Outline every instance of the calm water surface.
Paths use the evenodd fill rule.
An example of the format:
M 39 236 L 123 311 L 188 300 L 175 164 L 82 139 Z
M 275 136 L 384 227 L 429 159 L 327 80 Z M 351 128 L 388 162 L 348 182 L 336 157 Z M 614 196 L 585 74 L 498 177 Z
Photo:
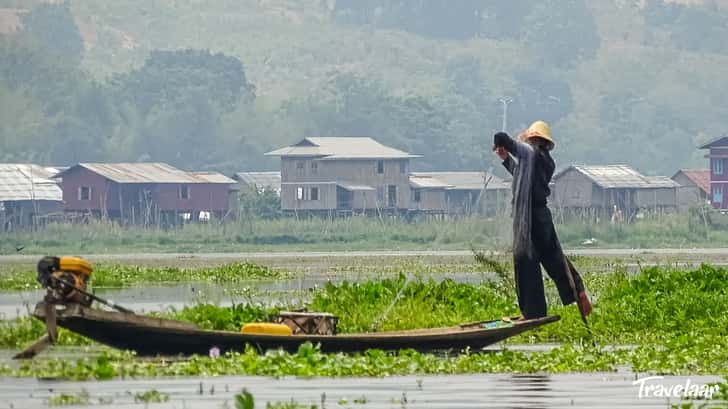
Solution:
M 635 408 L 668 408 L 678 400 L 663 398 L 638 398 L 639 388 L 633 384 L 635 374 L 603 374 L 529 375 L 494 375 L 358 378 L 275 379 L 258 377 L 224 377 L 197 379 L 119 380 L 99 382 L 72 382 L 23 379 L 0 379 L 0 409 L 21 408 L 45 408 L 50 396 L 62 393 L 78 393 L 83 390 L 88 391 L 92 407 L 99 406 L 111 408 L 215 408 L 234 407 L 233 396 L 245 387 L 256 397 L 256 407 L 263 408 L 265 402 L 278 402 L 293 399 L 300 403 L 321 405 L 323 395 L 325 408 L 418 408 L 443 409 L 466 408 Z M 168 395 L 169 402 L 151 404 L 135 403 L 134 395 L 153 389 Z M 661 381 L 665 385 L 685 384 L 687 377 L 669 377 Z M 713 377 L 691 377 L 691 383 L 705 383 L 719 380 Z

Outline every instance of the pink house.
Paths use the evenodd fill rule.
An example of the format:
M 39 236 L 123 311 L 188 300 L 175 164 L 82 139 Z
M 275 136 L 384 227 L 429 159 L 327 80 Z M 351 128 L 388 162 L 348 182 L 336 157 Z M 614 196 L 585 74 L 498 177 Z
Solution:
M 700 149 L 708 149 L 709 153 L 705 157 L 709 159 L 710 165 L 710 184 L 711 188 L 710 197 L 710 201 L 713 206 L 718 209 L 728 209 L 728 169 L 726 166 L 728 159 L 728 136 L 723 136 L 701 146 Z
M 122 220 L 131 224 L 173 223 L 182 220 L 206 219 L 211 217 L 222 218 L 237 213 L 233 204 L 237 194 L 236 182 L 216 172 L 187 172 L 163 163 L 80 163 L 56 175 L 55 178 L 60 180 L 65 212 L 82 213 Z

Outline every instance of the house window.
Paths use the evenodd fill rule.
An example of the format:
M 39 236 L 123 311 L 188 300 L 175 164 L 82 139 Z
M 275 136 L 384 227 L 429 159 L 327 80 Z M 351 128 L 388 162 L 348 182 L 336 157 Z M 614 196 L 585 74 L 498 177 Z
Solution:
M 384 201 L 385 193 L 385 186 L 377 186 L 377 199 L 378 203 L 382 203 Z
M 397 186 L 395 185 L 389 185 L 388 188 L 388 207 L 396 207 L 397 205 Z
M 406 161 L 401 161 L 400 164 L 400 172 L 401 174 L 405 174 L 407 172 L 406 167 L 407 169 L 407 165 Z
M 78 190 L 78 200 L 83 201 L 89 201 L 91 200 L 91 196 L 92 188 L 87 186 L 80 186 Z
M 378 162 L 377 160 L 377 173 L 380 174 L 384 174 L 384 162 L 383 160 L 379 160 Z
M 316 162 L 312 162 L 311 164 L 311 168 L 312 174 L 317 174 L 318 172 L 318 163 Z
M 190 190 L 188 185 L 181 185 L 179 188 L 179 198 L 183 200 L 187 200 L 190 199 Z
M 297 175 L 300 176 L 304 176 L 305 174 L 305 162 L 303 161 L 297 161 L 296 163 L 296 167 Z
M 421 202 L 421 192 L 419 189 L 413 191 L 413 201 L 417 203 Z
M 304 200 L 304 188 L 302 187 L 297 187 L 296 190 L 296 199 L 299 200 Z
M 715 175 L 722 175 L 723 173 L 723 159 L 713 159 L 712 163 L 713 173 Z
M 723 185 L 717 184 L 712 187 L 712 197 L 713 195 L 712 201 L 713 203 L 717 203 L 722 204 L 723 202 L 722 196 L 723 194 Z
M 318 187 L 312 187 L 310 190 L 310 200 L 313 201 L 318 201 L 319 199 L 319 191 Z

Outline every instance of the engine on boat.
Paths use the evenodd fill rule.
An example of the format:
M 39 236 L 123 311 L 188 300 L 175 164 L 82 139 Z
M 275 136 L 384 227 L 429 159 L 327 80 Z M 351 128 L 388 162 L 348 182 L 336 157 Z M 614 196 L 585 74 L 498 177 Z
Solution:
M 82 304 L 87 306 L 91 304 L 91 300 L 80 291 L 85 292 L 90 277 L 93 269 L 89 262 L 79 257 L 58 257 L 48 256 L 41 259 L 37 265 L 37 280 L 43 287 L 47 289 L 46 301 L 53 303 L 62 303 L 73 302 Z

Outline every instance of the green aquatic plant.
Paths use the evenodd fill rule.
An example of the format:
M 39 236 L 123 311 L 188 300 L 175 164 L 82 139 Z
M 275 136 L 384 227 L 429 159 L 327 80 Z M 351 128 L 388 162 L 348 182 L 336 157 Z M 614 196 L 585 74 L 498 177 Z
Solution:
M 493 271 L 496 275 L 499 281 L 513 291 L 516 292 L 516 286 L 514 274 L 512 273 L 512 269 L 508 268 L 506 263 L 500 261 L 491 255 L 486 254 L 485 252 L 472 249 L 475 261 L 479 264 Z
M 723 381 L 707 385 L 708 388 L 715 388 L 718 390 L 711 395 L 709 399 L 704 396 L 699 398 L 671 405 L 673 409 L 725 409 L 728 405 L 728 375 Z
M 390 354 L 373 351 L 358 355 L 322 354 L 312 346 L 302 348 L 294 355 L 271 351 L 263 355 L 228 354 L 215 361 L 202 357 L 194 357 L 181 363 L 136 361 L 118 362 L 118 355 L 108 354 L 107 360 L 71 361 L 40 360 L 35 364 L 17 369 L 1 368 L 2 373 L 24 376 L 39 374 L 98 379 L 135 374 L 141 376 L 216 374 L 300 375 L 382 376 L 388 374 L 510 372 L 551 372 L 609 370 L 625 365 L 636 371 L 672 374 L 722 374 L 728 369 L 728 351 L 725 346 L 725 330 L 728 326 L 728 270 L 709 266 L 694 269 L 648 268 L 637 274 L 586 274 L 585 280 L 594 300 L 594 312 L 590 317 L 594 338 L 589 337 L 574 306 L 552 307 L 558 303 L 555 287 L 547 283 L 547 292 L 553 313 L 561 314 L 562 320 L 510 339 L 507 343 L 561 343 L 554 354 L 547 352 L 525 354 L 508 350 L 485 354 L 466 353 L 448 358 L 425 354 Z M 313 292 L 310 310 L 331 312 L 341 317 L 339 333 L 366 331 L 374 321 L 385 315 L 381 328 L 394 330 L 442 326 L 498 317 L 515 311 L 514 294 L 490 281 L 473 284 L 408 278 L 403 274 L 393 278 L 355 283 L 329 284 Z M 207 303 L 161 314 L 166 317 L 192 322 L 203 328 L 236 331 L 246 322 L 267 320 L 277 310 L 242 304 L 224 307 Z M 1 323 L 0 341 L 13 348 L 24 346 L 44 333 L 43 323 L 27 318 L 21 318 Z M 62 331 L 61 344 L 88 342 L 82 338 Z
M 261 354 L 253 346 L 240 353 L 231 352 L 215 359 L 205 356 L 194 356 L 186 360 L 139 360 L 128 352 L 110 352 L 106 354 L 108 361 L 90 357 L 74 360 L 51 358 L 23 362 L 18 368 L 0 367 L 0 376 L 37 377 L 80 380 L 125 377 L 212 376 L 231 375 L 271 376 L 275 377 L 288 376 L 306 377 L 317 376 L 378 376 L 441 374 L 504 373 L 530 373 L 611 372 L 620 367 L 634 365 L 635 371 L 668 374 L 726 374 L 725 355 L 712 357 L 715 361 L 701 362 L 702 349 L 690 349 L 690 341 L 684 341 L 665 346 L 643 346 L 635 350 L 604 347 L 563 345 L 546 352 L 526 352 L 504 349 L 486 353 L 465 353 L 447 356 L 421 353 L 411 350 L 392 352 L 373 350 L 351 354 L 327 354 L 310 344 L 304 344 L 293 354 L 278 350 L 271 350 Z M 688 355 L 686 359 L 675 361 L 675 357 Z
M 134 394 L 134 401 L 137 403 L 161 403 L 169 401 L 169 395 L 165 393 L 157 391 L 156 389 L 153 389 L 142 392 L 138 392 Z
M 247 262 L 237 262 L 220 266 L 200 268 L 156 267 L 120 265 L 100 265 L 96 266 L 91 279 L 91 284 L 96 287 L 131 287 L 146 284 L 164 284 L 186 282 L 201 282 L 221 284 L 234 284 L 257 280 L 287 279 L 291 274 L 281 271 L 275 270 L 265 266 Z M 4 274 L 0 284 L 0 290 L 24 290 L 39 289 L 40 286 L 36 279 L 36 272 L 28 270 L 16 270 Z
M 319 409 L 318 405 L 312 404 L 304 404 L 296 402 L 292 399 L 291 401 L 287 402 L 280 402 L 270 403 L 270 402 L 266 404 L 266 409 Z
M 315 293 L 309 306 L 310 310 L 331 312 L 339 317 L 339 328 L 341 332 L 367 332 L 378 319 L 381 330 L 397 330 L 454 325 L 466 322 L 477 321 L 514 313 L 513 296 L 498 290 L 496 284 L 486 281 L 477 285 L 458 283 L 448 279 L 438 282 L 434 280 L 409 280 L 401 273 L 398 277 L 360 283 L 345 281 L 337 285 L 329 283 Z
M 34 341 L 46 333 L 45 324 L 37 319 L 29 317 L 17 317 L 10 320 L 0 320 L 0 347 L 4 348 L 19 349 Z M 65 346 L 82 346 L 91 345 L 92 341 L 84 337 L 59 327 L 57 344 Z
M 62 393 L 55 395 L 50 396 L 47 402 L 49 406 L 72 406 L 87 405 L 91 405 L 89 393 L 83 388 L 79 393 L 71 394 L 73 393 Z
M 235 405 L 235 409 L 255 409 L 254 398 L 250 392 L 244 389 L 239 394 L 234 395 Z
M 608 351 L 567 347 L 559 348 L 547 353 L 529 353 L 506 350 L 491 353 L 448 356 L 418 353 L 412 350 L 389 352 L 374 350 L 353 354 L 324 354 L 316 347 L 308 343 L 301 345 L 297 353 L 291 354 L 277 350 L 268 351 L 261 355 L 253 346 L 240 353 L 229 353 L 217 359 L 201 356 L 194 356 L 187 360 L 176 361 L 158 360 L 136 360 L 131 353 L 108 353 L 106 362 L 100 359 L 84 358 L 76 360 L 52 359 L 39 359 L 23 363 L 17 368 L 0 368 L 0 375 L 43 377 L 80 380 L 91 379 L 106 379 L 113 377 L 206 376 L 230 375 L 279 376 L 379 376 L 425 374 L 449 374 L 515 372 L 521 373 L 587 371 L 612 371 L 618 362 L 614 354 Z
M 277 314 L 278 310 L 274 308 L 268 309 L 259 306 L 255 306 L 247 304 L 234 304 L 230 306 L 222 307 L 211 304 L 197 304 L 193 306 L 186 306 L 180 309 L 174 310 L 163 315 L 169 318 L 191 322 L 204 329 L 217 330 L 240 331 L 244 323 L 267 321 L 271 315 Z

